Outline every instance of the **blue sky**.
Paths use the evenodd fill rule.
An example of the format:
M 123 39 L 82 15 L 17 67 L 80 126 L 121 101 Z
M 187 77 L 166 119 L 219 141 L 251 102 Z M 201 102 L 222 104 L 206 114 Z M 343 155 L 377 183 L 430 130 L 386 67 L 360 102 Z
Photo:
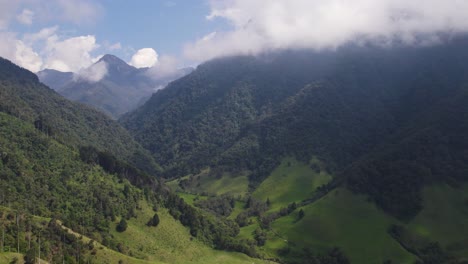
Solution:
M 325 0 L 132 0 L 0 0 L 0 55 L 34 72 L 47 68 L 63 71 L 79 72 L 93 64 L 104 54 L 115 54 L 136 67 L 153 67 L 159 71 L 170 71 L 178 67 L 193 66 L 216 57 L 234 55 L 253 55 L 274 50 L 289 49 L 335 49 L 351 42 L 358 44 L 372 42 L 389 47 L 394 41 L 411 45 L 433 45 L 441 42 L 440 33 L 459 34 L 468 32 L 468 1 L 454 0 Z
M 153 48 L 159 56 L 169 56 L 173 58 L 179 58 L 186 44 L 215 31 L 224 31 L 230 28 L 229 23 L 222 19 L 205 19 L 210 13 L 209 1 L 203 0 L 138 0 L 134 1 L 124 0 L 65 0 L 71 2 L 83 2 L 94 10 L 91 15 L 86 13 L 76 19 L 63 19 L 59 14 L 63 11 L 58 8 L 47 11 L 42 18 L 40 12 L 50 8 L 32 3 L 35 1 L 26 1 L 16 5 L 13 10 L 19 17 L 25 9 L 33 12 L 31 23 L 22 23 L 12 16 L 9 20 L 8 31 L 16 33 L 20 39 L 23 34 L 35 34 L 45 28 L 57 27 L 55 33 L 62 39 L 74 37 L 91 35 L 95 37 L 98 47 L 90 52 L 91 56 L 97 56 L 109 53 L 116 55 L 129 62 L 134 53 L 143 48 Z M 190 64 L 194 62 L 178 60 L 179 64 Z M 35 43 L 31 46 L 41 50 L 40 44 Z M 49 1 L 54 5 L 53 1 Z

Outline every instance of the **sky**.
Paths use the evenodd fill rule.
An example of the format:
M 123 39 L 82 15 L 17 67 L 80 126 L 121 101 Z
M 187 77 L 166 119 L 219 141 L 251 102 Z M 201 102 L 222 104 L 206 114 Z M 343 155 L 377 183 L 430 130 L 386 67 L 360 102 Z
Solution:
M 437 45 L 449 36 L 466 33 L 468 29 L 468 0 L 272 0 L 38 0 L 0 0 L 0 55 L 34 72 L 48 68 L 63 71 L 88 73 L 87 69 L 104 54 L 114 54 L 135 67 L 152 67 L 160 72 L 169 72 L 176 68 L 195 65 L 216 57 L 243 54 L 253 55 L 280 49 L 335 49 L 348 43 L 362 44 L 371 42 L 387 46 L 397 42 L 409 45 Z M 93 69 L 101 69 L 103 65 L 95 65 Z

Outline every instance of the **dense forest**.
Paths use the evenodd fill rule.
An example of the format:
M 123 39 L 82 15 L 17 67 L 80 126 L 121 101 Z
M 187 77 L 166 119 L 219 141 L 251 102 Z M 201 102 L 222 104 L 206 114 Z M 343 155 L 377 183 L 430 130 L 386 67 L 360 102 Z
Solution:
M 38 83 L 35 75 L 2 59 L 0 81 L 1 85 L 0 138 L 0 177 L 2 241 L 2 251 L 6 250 L 24 254 L 26 263 L 33 263 L 38 256 L 51 262 L 88 263 L 96 252 L 94 241 L 121 253 L 124 247 L 112 235 L 111 224 L 120 219 L 121 223 L 136 217 L 143 201 L 152 205 L 155 211 L 158 207 L 168 209 L 174 219 L 189 228 L 192 236 L 212 247 L 220 249 L 241 251 L 253 256 L 258 256 L 255 250 L 236 238 L 238 227 L 234 221 L 212 217 L 190 206 L 161 183 L 153 172 L 158 172 L 158 168 L 146 153 L 118 124 L 99 113 L 86 107 L 67 101 L 48 88 Z M 148 222 L 152 226 L 158 226 L 156 213 Z M 88 245 L 82 241 L 82 235 L 91 239 Z M 68 232 L 68 228 L 77 232 L 81 236 Z M 118 224 L 117 229 L 123 232 L 125 228 L 120 229 Z
M 70 102 L 46 86 L 40 83 L 36 75 L 19 67 L 4 59 L 0 59 L 0 99 L 0 110 L 35 125 L 35 127 L 57 141 L 76 147 L 90 145 L 109 152 L 145 171 L 152 174 L 158 173 L 159 167 L 147 151 L 134 141 L 127 131 L 103 114 L 93 109 L 77 103 Z
M 346 47 L 333 52 L 287 51 L 255 57 L 235 57 L 213 60 L 198 67 L 195 72 L 169 85 L 167 89 L 158 92 L 143 106 L 119 120 L 160 163 L 166 177 L 183 176 L 191 173 L 196 174 L 206 167 L 210 167 L 232 172 L 248 171 L 252 189 L 259 185 L 279 164 L 282 158 L 292 155 L 303 162 L 315 157 L 324 160 L 328 170 L 337 176 L 334 181 L 347 182 L 351 190 L 368 194 L 385 211 L 402 219 L 411 218 L 421 209 L 420 192 L 423 185 L 435 181 L 452 183 L 464 179 L 466 170 L 461 163 L 465 156 L 463 149 L 466 144 L 463 135 L 466 131 L 465 105 L 467 61 L 466 38 L 461 38 L 444 45 L 421 48 L 411 47 Z

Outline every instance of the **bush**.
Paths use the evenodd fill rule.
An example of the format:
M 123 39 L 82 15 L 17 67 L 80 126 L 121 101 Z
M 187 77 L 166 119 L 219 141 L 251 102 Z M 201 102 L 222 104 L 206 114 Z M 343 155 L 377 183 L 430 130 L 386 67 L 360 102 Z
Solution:
M 152 226 L 154 227 L 158 226 L 158 225 L 160 221 L 159 217 L 157 213 L 156 212 L 152 218 L 151 218 L 147 224 L 148 226 Z
M 126 231 L 126 230 L 128 226 L 128 225 L 125 219 L 123 217 L 117 226 L 116 225 L 116 229 L 118 232 L 122 232 Z

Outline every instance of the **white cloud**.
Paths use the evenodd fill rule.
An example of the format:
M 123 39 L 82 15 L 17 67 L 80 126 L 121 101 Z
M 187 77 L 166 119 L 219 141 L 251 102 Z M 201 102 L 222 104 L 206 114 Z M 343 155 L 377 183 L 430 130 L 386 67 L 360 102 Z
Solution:
M 22 41 L 18 40 L 16 44 L 16 48 L 15 57 L 14 61 L 19 65 L 33 72 L 37 72 L 40 71 L 43 63 L 41 57 L 30 47 L 26 45 Z
M 39 41 L 47 40 L 50 37 L 54 35 L 56 35 L 57 29 L 58 31 L 58 26 L 54 26 L 52 27 L 44 28 L 40 30 L 40 31 L 36 33 L 32 33 L 26 34 L 23 36 L 23 40 L 31 45 Z
M 34 16 L 34 12 L 28 9 L 23 9 L 23 11 L 16 17 L 17 21 L 21 23 L 22 24 L 27 25 L 31 25 L 33 21 Z
M 74 37 L 62 40 L 56 35 L 52 35 L 46 39 L 46 45 L 43 52 L 45 59 L 45 63 L 44 68 L 54 69 L 59 71 L 68 72 L 77 72 L 82 69 L 90 66 L 93 62 L 93 58 L 90 53 L 100 46 L 96 43 L 96 39 L 93 35 Z
M 78 73 L 74 74 L 74 80 L 77 81 L 86 81 L 92 83 L 93 83 L 97 82 L 101 80 L 107 75 L 108 71 L 107 65 L 105 61 L 101 61 L 97 63 L 96 63 L 85 69 L 80 70 Z
M 150 48 L 144 48 L 139 50 L 133 55 L 129 64 L 137 68 L 141 68 L 150 67 L 154 66 L 158 61 L 158 55 L 156 51 L 154 49 Z
M 22 41 L 17 39 L 16 35 L 12 33 L 6 32 L 0 32 L 0 39 L 2 39 L 2 45 L 0 45 L 0 56 L 10 60 L 18 65 L 27 69 L 31 71 L 36 72 L 40 70 L 43 63 L 39 55 L 29 46 Z
M 409 44 L 428 44 L 427 40 L 438 41 L 433 37 L 441 32 L 455 33 L 468 32 L 468 1 L 462 0 L 372 0 L 287 0 L 211 0 L 211 13 L 206 19 L 223 19 L 228 21 L 233 27 L 232 31 L 212 33 L 185 47 L 185 55 L 189 58 L 197 60 L 204 60 L 218 56 L 238 54 L 253 54 L 274 49 L 293 48 L 332 49 L 352 41 L 373 41 L 377 40 L 388 42 L 397 41 Z
M 177 59 L 171 56 L 161 56 L 156 64 L 147 71 L 146 74 L 150 77 L 154 79 L 170 78 L 178 73 L 178 65 L 179 63 Z

